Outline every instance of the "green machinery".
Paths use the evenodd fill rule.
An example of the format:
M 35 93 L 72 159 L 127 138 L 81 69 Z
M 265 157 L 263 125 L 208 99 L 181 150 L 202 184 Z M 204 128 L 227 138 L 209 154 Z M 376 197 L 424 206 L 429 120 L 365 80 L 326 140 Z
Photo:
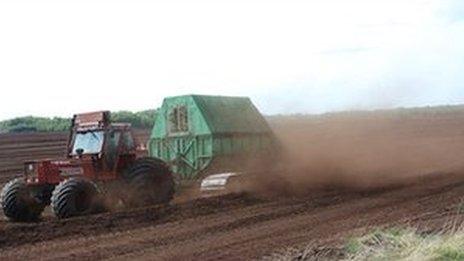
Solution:
M 235 172 L 240 172 L 249 160 L 259 157 L 264 153 L 268 155 L 273 152 L 275 145 L 275 139 L 272 131 L 264 118 L 253 104 L 249 98 L 193 95 L 166 98 L 158 112 L 148 146 L 150 156 L 159 158 L 169 163 L 181 180 L 196 180 L 212 173 Z

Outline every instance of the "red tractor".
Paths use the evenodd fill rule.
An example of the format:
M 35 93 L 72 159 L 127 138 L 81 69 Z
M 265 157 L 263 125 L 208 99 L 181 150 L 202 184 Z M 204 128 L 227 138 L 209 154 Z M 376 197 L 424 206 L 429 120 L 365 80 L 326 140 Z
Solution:
M 66 158 L 61 160 L 42 160 L 25 162 L 23 176 L 13 180 L 4 186 L 0 196 L 1 203 L 4 213 L 12 221 L 30 221 L 38 219 L 46 206 L 50 204 L 55 215 L 59 218 L 66 218 L 83 215 L 103 210 L 104 206 L 102 199 L 110 197 L 130 206 L 139 206 L 159 204 L 166 204 L 173 198 L 174 190 L 174 182 L 172 173 L 168 165 L 160 159 L 152 158 L 137 158 L 135 141 L 132 134 L 130 124 L 118 123 L 110 124 L 110 113 L 106 111 L 91 113 L 79 114 L 74 116 L 68 141 Z

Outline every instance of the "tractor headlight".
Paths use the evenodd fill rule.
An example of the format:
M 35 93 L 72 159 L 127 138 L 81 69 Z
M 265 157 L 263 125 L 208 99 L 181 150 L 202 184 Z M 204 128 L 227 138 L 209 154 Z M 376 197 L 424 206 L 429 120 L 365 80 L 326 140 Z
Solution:
M 38 164 L 34 162 L 26 162 L 24 168 L 24 174 L 28 183 L 32 183 L 37 182 L 38 178 Z
M 37 177 L 37 170 L 36 163 L 25 163 L 25 176 L 29 178 Z

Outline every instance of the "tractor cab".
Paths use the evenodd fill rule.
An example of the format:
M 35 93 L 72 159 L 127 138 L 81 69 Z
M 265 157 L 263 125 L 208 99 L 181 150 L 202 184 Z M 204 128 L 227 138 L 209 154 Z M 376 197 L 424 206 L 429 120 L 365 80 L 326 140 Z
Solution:
M 78 114 L 73 117 L 68 141 L 66 157 L 61 160 L 50 160 L 48 159 L 25 162 L 25 176 L 27 183 L 33 185 L 56 184 L 66 179 L 74 177 L 80 177 L 95 181 L 103 181 L 115 179 L 136 159 L 136 145 L 131 130 L 131 125 L 124 123 L 111 124 L 110 119 L 110 113 L 107 111 Z
M 107 111 L 99 112 L 80 114 L 74 116 L 72 123 L 70 135 L 68 142 L 68 158 L 85 162 L 91 161 L 95 172 L 112 172 L 120 170 L 127 167 L 127 163 L 133 161 L 136 156 L 136 145 L 131 130 L 130 124 L 122 123 L 110 124 L 110 113 Z

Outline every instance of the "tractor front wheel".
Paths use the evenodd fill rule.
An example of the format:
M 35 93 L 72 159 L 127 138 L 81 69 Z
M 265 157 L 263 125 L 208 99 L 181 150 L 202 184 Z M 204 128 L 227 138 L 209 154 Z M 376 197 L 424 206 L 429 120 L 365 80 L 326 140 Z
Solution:
M 101 210 L 100 197 L 100 192 L 96 184 L 88 180 L 77 178 L 70 178 L 57 185 L 52 195 L 51 202 L 52 210 L 57 217 L 62 219 L 67 218 L 95 213 Z
M 3 189 L 0 195 L 0 200 L 3 211 L 6 217 L 13 221 L 24 222 L 33 221 L 37 220 L 40 216 L 44 209 L 47 204 L 43 202 L 37 197 L 32 189 L 28 187 L 24 179 L 19 178 L 11 181 L 6 184 Z

